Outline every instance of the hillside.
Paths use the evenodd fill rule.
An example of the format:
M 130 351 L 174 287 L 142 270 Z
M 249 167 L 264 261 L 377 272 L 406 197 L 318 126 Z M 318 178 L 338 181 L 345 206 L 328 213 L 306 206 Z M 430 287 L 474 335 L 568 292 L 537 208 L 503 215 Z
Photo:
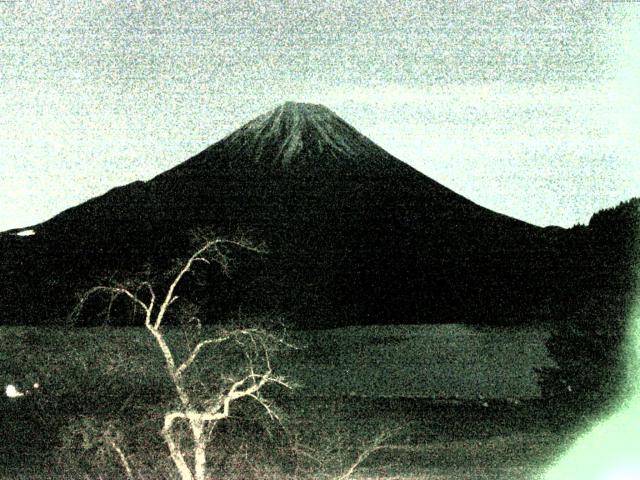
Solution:
M 192 284 L 189 293 L 207 306 L 211 321 L 223 320 L 239 311 L 276 312 L 294 320 L 297 326 L 308 327 L 382 323 L 519 323 L 549 319 L 575 301 L 575 263 L 581 261 L 581 245 L 590 241 L 581 232 L 556 228 L 540 228 L 483 208 L 411 168 L 370 141 L 325 107 L 289 102 L 259 117 L 192 158 L 150 180 L 119 187 L 33 227 L 33 235 L 18 236 L 15 231 L 0 234 L 3 254 L 0 276 L 2 323 L 59 323 L 73 307 L 77 293 L 108 278 L 127 278 L 151 267 L 151 275 L 165 271 L 177 259 L 190 253 L 192 231 L 204 229 L 226 237 L 241 231 L 267 244 L 270 253 L 260 258 L 239 254 L 230 279 L 211 271 L 208 280 L 213 289 Z

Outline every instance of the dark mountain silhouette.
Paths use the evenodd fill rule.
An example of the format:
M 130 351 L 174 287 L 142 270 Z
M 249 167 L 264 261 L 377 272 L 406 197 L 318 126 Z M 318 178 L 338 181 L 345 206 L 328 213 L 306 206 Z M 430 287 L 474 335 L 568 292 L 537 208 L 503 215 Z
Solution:
M 541 228 L 485 209 L 411 168 L 370 141 L 325 107 L 307 104 L 287 103 L 255 119 L 191 159 L 146 182 L 133 182 L 66 211 L 33 228 L 35 235 L 18 236 L 14 230 L 0 234 L 3 259 L 0 269 L 0 314 L 4 323 L 59 323 L 71 309 L 78 293 L 112 274 L 125 278 L 143 270 L 148 263 L 158 272 L 167 269 L 175 259 L 190 253 L 191 231 L 204 228 L 229 237 L 239 230 L 267 243 L 270 253 L 260 258 L 241 254 L 230 279 L 211 272 L 209 287 L 191 284 L 191 293 L 207 304 L 211 318 L 222 319 L 238 310 L 285 313 L 303 327 L 354 324 L 437 322 L 519 323 L 544 318 L 561 317 L 593 283 L 592 278 L 578 274 L 589 250 L 590 234 L 575 229 Z

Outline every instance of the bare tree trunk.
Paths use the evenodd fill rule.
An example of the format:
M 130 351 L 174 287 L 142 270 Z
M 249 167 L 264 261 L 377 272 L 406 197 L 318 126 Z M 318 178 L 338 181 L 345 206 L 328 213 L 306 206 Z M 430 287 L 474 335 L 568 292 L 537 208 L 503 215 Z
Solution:
M 204 422 L 199 419 L 191 420 L 191 424 L 194 440 L 194 453 L 195 475 L 195 480 L 205 480 L 206 468 L 206 438 L 204 435 Z
M 170 456 L 182 480 L 194 480 L 193 475 L 185 460 L 180 447 L 175 442 L 172 434 L 173 422 L 176 417 L 170 413 L 165 416 L 164 425 L 162 431 L 162 435 L 169 449 Z

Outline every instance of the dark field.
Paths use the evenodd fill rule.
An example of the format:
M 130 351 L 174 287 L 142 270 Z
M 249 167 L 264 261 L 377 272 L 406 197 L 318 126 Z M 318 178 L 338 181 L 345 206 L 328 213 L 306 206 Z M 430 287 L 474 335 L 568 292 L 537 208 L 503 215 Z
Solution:
M 264 437 L 270 458 L 260 448 L 255 455 L 256 463 L 245 458 L 234 465 L 220 465 L 225 478 L 262 478 L 295 477 L 310 474 L 314 478 L 329 478 L 337 476 L 349 466 L 380 432 L 396 432 L 388 439 L 389 448 L 373 452 L 356 472 L 355 478 L 534 479 L 577 437 L 575 430 L 563 427 L 569 419 L 551 413 L 546 406 L 533 403 L 515 407 L 495 404 L 485 407 L 465 405 L 433 405 L 432 401 L 411 399 L 375 400 L 353 397 L 340 399 L 295 397 L 279 401 L 280 410 L 287 413 L 282 426 L 267 425 L 267 419 L 245 422 L 240 415 L 237 422 L 257 437 Z M 29 415 L 31 408 L 5 401 L 3 407 L 3 432 L 7 440 L 2 447 L 3 477 L 42 475 L 47 477 L 53 474 L 62 478 L 79 477 L 84 473 L 76 463 L 113 462 L 105 467 L 106 476 L 120 475 L 115 457 L 83 448 L 83 435 L 75 435 L 78 444 L 73 451 L 74 463 L 59 457 L 68 453 L 58 451 L 60 440 L 52 430 L 64 431 L 66 423 L 78 422 L 78 415 L 62 412 L 51 422 Z M 157 415 L 145 415 L 139 406 L 135 414 L 124 416 L 125 421 L 147 425 L 142 427 L 157 455 L 166 456 L 163 445 L 152 435 L 160 430 L 161 422 Z M 150 445 L 136 448 L 135 441 L 124 442 L 136 466 L 153 478 L 159 473 L 149 466 L 153 459 L 144 457 L 150 453 Z M 293 438 L 306 453 L 298 459 L 300 474 L 293 473 L 291 448 L 297 451 L 290 442 Z M 217 436 L 238 434 L 237 453 L 245 446 L 247 432 L 235 432 L 235 426 Z M 165 468 L 160 475 L 172 472 L 165 459 L 159 462 Z M 97 423 L 102 418 L 114 418 L 112 413 L 95 416 Z M 229 454 L 228 440 L 223 440 L 225 453 Z M 91 466 L 88 472 L 93 479 L 97 472 Z M 281 468 L 285 471 L 274 476 L 269 473 Z
M 531 356 L 524 360 L 514 353 L 540 336 L 540 332 L 462 331 L 457 326 L 403 327 L 346 329 L 295 333 L 292 340 L 307 346 L 275 358 L 276 369 L 302 385 L 290 391 L 272 388 L 267 393 L 281 412 L 282 423 L 273 422 L 254 403 L 239 404 L 232 420 L 217 427 L 210 442 L 211 471 L 221 478 L 286 478 L 299 477 L 330 478 L 338 476 L 383 433 L 390 437 L 359 466 L 355 478 L 512 479 L 535 478 L 575 437 L 582 420 L 532 397 L 531 380 Z M 144 478 L 170 478 L 172 469 L 159 433 L 164 409 L 171 405 L 173 394 L 152 340 L 144 329 L 98 329 L 76 330 L 3 327 L 0 331 L 3 386 L 10 383 L 24 389 L 38 381 L 42 388 L 22 398 L 0 399 L 1 419 L 0 469 L 3 477 L 114 478 L 123 474 L 113 453 L 96 439 L 107 429 L 119 432 L 118 442 Z M 472 359 L 479 348 L 494 349 L 506 358 L 521 358 L 507 363 L 494 355 L 497 372 L 511 370 L 523 389 L 508 397 L 496 398 L 486 394 L 497 387 L 489 384 L 484 391 L 472 396 L 474 364 L 464 365 L 463 359 Z M 430 344 L 442 370 L 454 360 L 446 354 L 457 352 L 459 379 L 469 375 L 461 395 L 455 400 L 444 376 L 441 385 L 425 382 L 423 391 L 416 395 L 414 355 L 428 355 Z M 372 395 L 382 380 L 374 374 L 377 356 L 383 371 L 398 370 L 388 383 L 398 394 Z M 215 377 L 218 361 L 211 352 L 200 359 L 198 382 Z M 176 329 L 169 337 L 176 346 L 186 337 Z M 486 366 L 478 370 L 486 381 L 492 378 Z M 535 341 L 527 351 L 536 353 Z M 435 389 L 446 393 L 448 398 L 440 397 Z

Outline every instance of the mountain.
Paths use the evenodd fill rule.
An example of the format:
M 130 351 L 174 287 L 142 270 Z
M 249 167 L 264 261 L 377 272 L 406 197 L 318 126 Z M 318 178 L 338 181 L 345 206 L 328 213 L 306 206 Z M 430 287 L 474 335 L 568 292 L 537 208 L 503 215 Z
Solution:
M 483 208 L 429 178 L 387 153 L 324 106 L 288 102 L 257 118 L 190 159 L 148 181 L 131 183 L 63 212 L 32 229 L 32 235 L 17 235 L 18 230 L 0 234 L 3 259 L 0 269 L 0 312 L 2 323 L 57 323 L 73 308 L 77 293 L 112 276 L 126 278 L 145 270 L 148 264 L 155 273 L 168 270 L 175 260 L 188 254 L 193 230 L 205 229 L 227 237 L 239 231 L 266 243 L 270 253 L 259 258 L 236 252 L 239 257 L 230 279 L 217 272 L 209 274 L 208 287 L 190 284 L 190 295 L 205 305 L 211 319 L 224 319 L 238 312 L 275 312 L 291 318 L 300 327 L 314 327 L 352 324 L 445 322 L 520 323 L 536 319 L 554 303 L 556 312 L 575 301 L 575 265 L 588 239 L 574 230 L 537 227 Z

